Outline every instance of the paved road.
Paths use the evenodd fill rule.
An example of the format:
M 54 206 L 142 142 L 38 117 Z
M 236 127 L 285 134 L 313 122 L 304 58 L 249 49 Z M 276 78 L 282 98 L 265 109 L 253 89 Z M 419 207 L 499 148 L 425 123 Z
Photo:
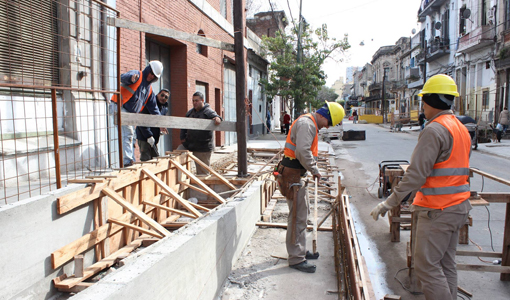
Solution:
M 346 123 L 343 130 L 355 129 L 360 130 L 366 130 L 366 141 L 357 141 L 347 142 L 334 140 L 332 144 L 338 156 L 337 164 L 343 171 L 345 178 L 343 182 L 346 186 L 355 210 L 352 215 L 357 216 L 356 224 L 362 250 L 368 266 L 377 299 L 381 299 L 386 293 L 400 294 L 405 299 L 424 299 L 424 296 L 414 296 L 404 290 L 394 278 L 396 272 L 406 267 L 405 246 L 409 238 L 409 232 L 401 232 L 401 243 L 390 243 L 389 225 L 386 218 L 375 222 L 369 215 L 372 208 L 380 201 L 377 197 L 378 177 L 378 163 L 383 160 L 409 160 L 418 138 L 418 132 L 404 133 L 392 133 L 386 128 L 376 125 L 369 125 Z M 460 271 L 459 276 L 459 285 L 474 293 L 473 299 L 510 299 L 510 282 L 499 282 L 499 274 L 493 273 L 471 272 Z M 480 152 L 473 151 L 470 162 L 471 166 L 503 178 L 510 178 L 510 160 Z M 474 226 L 470 228 L 470 238 L 486 251 L 491 251 L 491 242 L 488 226 L 488 213 L 485 207 L 476 207 L 471 212 L 474 222 Z M 504 213 L 504 206 L 500 204 L 492 204 L 488 208 L 490 212 L 490 227 L 492 232 L 494 249 L 499 252 L 502 248 Z M 483 181 L 480 176 L 475 175 L 472 181 L 472 190 L 482 191 L 501 192 L 510 192 L 510 187 L 487 179 Z M 457 257 L 457 263 L 464 263 L 485 264 L 476 258 Z M 470 245 L 461 245 L 458 249 L 477 251 L 477 247 L 470 243 Z M 398 278 L 406 284 L 407 271 L 403 270 L 398 274 Z M 375 182 L 374 186 L 370 190 L 370 185 Z

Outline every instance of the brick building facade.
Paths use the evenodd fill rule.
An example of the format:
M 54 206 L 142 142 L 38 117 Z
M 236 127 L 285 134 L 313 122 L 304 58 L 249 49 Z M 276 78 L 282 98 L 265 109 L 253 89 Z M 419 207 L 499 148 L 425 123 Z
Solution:
M 164 65 L 164 71 L 162 79 L 152 85 L 155 92 L 165 87 L 171 91 L 169 114 L 173 116 L 184 116 L 188 110 L 192 108 L 192 96 L 195 91 L 204 91 L 206 102 L 223 117 L 225 118 L 224 89 L 227 85 L 224 81 L 224 73 L 226 69 L 233 69 L 231 62 L 234 62 L 234 53 L 215 48 L 203 46 L 188 42 L 126 29 L 121 29 L 121 73 L 134 69 L 143 69 L 150 60 L 160 60 Z M 171 1 L 159 0 L 119 0 L 116 5 L 120 13 L 120 18 L 162 27 L 169 28 L 193 34 L 199 34 L 205 37 L 229 43 L 234 43 L 233 35 L 232 0 L 175 0 Z M 180 143 L 179 130 L 174 129 L 161 145 L 164 150 L 175 149 Z M 225 145 L 225 132 L 216 132 L 216 146 Z

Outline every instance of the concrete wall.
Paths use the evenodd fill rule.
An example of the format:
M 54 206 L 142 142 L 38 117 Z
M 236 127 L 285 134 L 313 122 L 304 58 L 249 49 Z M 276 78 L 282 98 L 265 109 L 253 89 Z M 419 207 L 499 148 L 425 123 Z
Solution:
M 82 207 L 64 215 L 58 215 L 56 209 L 56 199 L 60 196 L 82 188 L 84 185 L 71 185 L 71 186 L 40 196 L 31 198 L 27 200 L 4 206 L 0 208 L 0 229 L 2 233 L 2 245 L 0 249 L 0 273 L 3 277 L 0 281 L 0 299 L 47 299 L 53 296 L 55 292 L 52 282 L 53 278 L 65 273 L 74 274 L 73 263 L 56 270 L 52 269 L 50 256 L 52 252 L 66 245 L 92 230 L 94 213 L 91 205 Z M 92 250 L 86 254 L 86 264 L 90 265 L 93 259 Z
M 86 299 L 119 299 L 123 300 L 136 299 L 212 299 L 216 296 L 230 272 L 233 265 L 239 257 L 254 231 L 256 222 L 260 217 L 261 182 L 256 182 L 243 194 L 243 198 L 239 198 L 217 208 L 199 221 L 182 228 L 169 237 L 153 245 L 126 259 L 127 263 L 124 267 L 110 274 L 91 287 L 71 298 L 75 300 Z

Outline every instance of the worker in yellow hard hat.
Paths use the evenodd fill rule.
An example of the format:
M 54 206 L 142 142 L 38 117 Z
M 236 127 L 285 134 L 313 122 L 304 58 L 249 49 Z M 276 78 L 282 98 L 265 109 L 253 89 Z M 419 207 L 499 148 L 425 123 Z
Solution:
M 306 259 L 313 259 L 319 257 L 306 250 L 306 242 L 305 231 L 307 226 L 308 208 L 308 203 L 305 196 L 307 193 L 304 178 L 308 170 L 312 174 L 315 180 L 322 178 L 316 163 L 318 158 L 318 133 L 321 128 L 338 125 L 343 119 L 345 115 L 344 108 L 339 104 L 335 102 L 326 102 L 326 104 L 315 112 L 302 115 L 294 121 L 288 133 L 284 151 L 284 158 L 279 164 L 275 173 L 279 188 L 283 196 L 286 197 L 289 208 L 288 228 L 286 239 L 289 266 L 300 271 L 311 273 L 315 272 L 316 266 L 308 263 Z
M 420 94 L 423 101 L 425 117 L 428 121 L 420 135 L 409 166 L 403 178 L 386 200 L 380 203 L 372 210 L 371 214 L 375 220 L 385 215 L 387 211 L 395 207 L 412 192 L 416 192 L 411 208 L 418 217 L 414 258 L 416 275 L 421 284 L 426 300 L 442 299 L 457 300 L 457 277 L 455 257 L 460 228 L 466 223 L 471 206 L 468 200 L 470 196 L 469 175 L 469 160 L 471 148 L 471 138 L 466 128 L 456 117 L 450 109 L 455 97 L 459 95 L 454 80 L 449 76 L 441 74 L 431 77 L 425 84 Z

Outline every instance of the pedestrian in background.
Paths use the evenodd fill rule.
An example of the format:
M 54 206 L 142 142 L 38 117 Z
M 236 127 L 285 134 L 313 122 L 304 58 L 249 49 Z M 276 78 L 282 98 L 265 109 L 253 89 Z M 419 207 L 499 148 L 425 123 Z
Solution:
M 418 141 L 411 158 L 411 162 L 404 176 L 391 195 L 372 210 L 371 214 L 375 220 L 384 215 L 391 209 L 400 205 L 401 201 L 412 192 L 417 191 L 411 209 L 418 217 L 414 258 L 417 279 L 421 282 L 422 290 L 427 300 L 457 300 L 457 274 L 455 258 L 460 228 L 466 223 L 471 207 L 469 200 L 470 195 L 469 176 L 469 160 L 471 152 L 471 138 L 465 126 L 458 120 L 450 109 L 455 97 L 459 96 L 455 82 L 450 76 L 439 74 L 431 77 L 425 84 L 420 94 L 424 103 L 424 113 L 428 123 L 419 136 Z
M 501 111 L 499 119 L 499 123 L 501 124 L 503 128 L 503 132 L 506 133 L 507 128 L 508 129 L 510 122 L 510 114 L 507 107 L 505 106 L 503 110 L 504 111 Z
M 181 129 L 180 136 L 181 142 L 182 144 L 178 146 L 177 150 L 188 150 L 193 152 L 193 155 L 209 166 L 212 153 L 214 147 L 213 144 L 213 131 L 201 130 Z M 193 108 L 186 113 L 186 117 L 189 118 L 212 119 L 217 126 L 222 122 L 222 118 L 212 109 L 208 103 L 204 103 L 204 95 L 200 92 L 195 92 L 193 95 Z M 207 174 L 210 172 L 198 165 L 196 165 L 197 174 Z
M 357 110 L 354 110 L 352 114 L 353 118 L 353 123 L 356 124 L 358 119 L 358 115 Z
M 159 156 L 158 146 L 160 135 L 168 133 L 166 128 L 152 127 L 137 126 L 136 129 L 137 142 L 140 150 L 140 161 L 147 161 Z M 162 89 L 156 96 L 157 101 L 157 105 L 161 115 L 166 115 L 168 108 L 168 100 L 171 92 L 167 89 Z M 144 114 L 150 114 L 150 113 L 146 106 L 141 113 Z
M 280 124 L 281 134 L 285 134 L 285 130 L 284 119 L 285 111 L 282 111 L 280 115 L 279 122 L 280 120 Z
M 289 131 L 290 124 L 291 118 L 289 114 L 285 111 L 284 112 L 284 122 L 285 130 L 285 134 L 288 135 Z
M 162 63 L 158 61 L 151 61 L 147 67 L 142 71 L 134 70 L 129 71 L 121 75 L 121 81 L 120 98 L 122 102 L 121 112 L 140 113 L 146 107 L 151 115 L 159 115 L 160 112 L 157 106 L 157 100 L 153 93 L 151 84 L 155 82 L 161 77 L 163 69 Z M 124 168 L 130 166 L 134 163 L 134 143 L 135 127 L 131 125 L 122 125 L 123 159 Z M 111 103 L 110 108 L 111 113 L 117 112 L 117 105 L 118 95 L 114 94 L 111 99 L 115 103 Z
M 420 128 L 420 131 L 423 131 L 425 124 L 425 115 L 423 111 L 423 109 L 419 116 L 418 120 Z

